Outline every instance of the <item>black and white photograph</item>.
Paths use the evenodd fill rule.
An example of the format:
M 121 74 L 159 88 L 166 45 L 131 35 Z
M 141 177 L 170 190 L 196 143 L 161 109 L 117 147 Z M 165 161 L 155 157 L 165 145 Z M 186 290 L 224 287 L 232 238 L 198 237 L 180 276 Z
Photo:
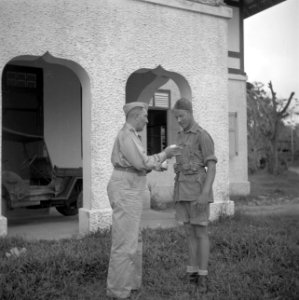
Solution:
M 0 130 L 1 194 L 0 217 L 0 300 L 299 300 L 299 0 L 0 0 Z

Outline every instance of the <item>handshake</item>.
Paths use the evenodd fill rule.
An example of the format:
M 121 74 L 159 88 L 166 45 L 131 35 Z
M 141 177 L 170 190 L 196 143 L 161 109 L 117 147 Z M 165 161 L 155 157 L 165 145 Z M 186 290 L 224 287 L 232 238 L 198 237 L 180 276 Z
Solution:
M 180 155 L 181 153 L 182 147 L 180 147 L 176 145 L 171 145 L 167 147 L 164 150 L 165 154 L 166 152 L 166 157 L 169 158 L 170 158 L 176 155 Z

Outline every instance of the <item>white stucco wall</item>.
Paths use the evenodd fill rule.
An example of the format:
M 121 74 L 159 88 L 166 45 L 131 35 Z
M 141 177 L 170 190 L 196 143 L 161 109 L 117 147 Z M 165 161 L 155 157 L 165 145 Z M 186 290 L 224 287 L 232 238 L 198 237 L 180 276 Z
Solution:
M 246 93 L 246 76 L 242 75 L 236 75 L 230 74 L 229 79 L 229 112 L 237 113 L 237 155 L 230 157 L 229 170 L 230 194 L 235 195 L 245 195 L 249 194 L 250 190 L 250 184 L 248 180 L 248 171 L 247 148 L 247 116 Z
M 240 38 L 243 34 L 242 32 L 240 33 L 241 28 L 240 27 L 240 9 L 237 7 L 232 7 L 233 13 L 233 17 L 229 20 L 228 25 L 228 50 L 230 51 L 239 52 L 241 51 L 240 46 Z
M 90 79 L 90 103 L 83 102 L 85 109 L 83 113 L 83 132 L 90 134 L 90 140 L 83 143 L 83 159 L 85 172 L 89 174 L 90 186 L 84 185 L 84 213 L 88 219 L 82 226 L 92 230 L 109 223 L 110 204 L 107 197 L 106 188 L 112 169 L 110 161 L 110 155 L 114 139 L 124 120 L 122 107 L 125 102 L 125 92 L 126 82 L 131 73 L 141 68 L 156 68 L 159 64 L 166 70 L 178 73 L 185 77 L 192 89 L 195 119 L 199 120 L 214 138 L 218 163 L 215 185 L 215 202 L 228 201 L 229 160 L 228 155 L 228 105 L 227 44 L 227 20 L 231 15 L 231 9 L 224 7 L 215 7 L 182 0 L 157 0 L 153 1 L 133 0 L 72 1 L 24 0 L 0 0 L 0 72 L 10 59 L 20 55 L 42 55 L 48 50 L 53 56 L 74 61 L 86 71 Z M 86 189 L 90 189 L 90 196 L 86 200 Z

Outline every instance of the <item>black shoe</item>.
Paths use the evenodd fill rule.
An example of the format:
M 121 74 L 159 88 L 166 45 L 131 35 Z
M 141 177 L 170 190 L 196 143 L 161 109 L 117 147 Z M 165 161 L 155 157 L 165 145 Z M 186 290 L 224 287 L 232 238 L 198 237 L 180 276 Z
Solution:
M 188 273 L 189 278 L 189 282 L 190 284 L 194 284 L 197 285 L 198 283 L 198 278 L 199 276 L 197 272 L 192 272 L 194 273 Z

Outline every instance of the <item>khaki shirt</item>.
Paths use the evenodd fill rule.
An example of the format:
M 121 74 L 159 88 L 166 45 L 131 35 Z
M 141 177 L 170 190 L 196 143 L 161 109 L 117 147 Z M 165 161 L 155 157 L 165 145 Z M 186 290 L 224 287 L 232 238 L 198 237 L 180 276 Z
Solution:
M 161 164 L 166 158 L 166 153 L 164 152 L 157 154 L 149 156 L 147 155 L 143 145 L 135 129 L 129 124 L 125 123 L 123 127 L 119 132 L 114 143 L 111 158 L 112 165 L 116 168 L 133 168 L 139 171 L 143 171 L 147 172 L 153 169 L 160 170 Z
M 176 173 L 174 195 L 175 201 L 192 201 L 197 200 L 201 192 L 206 176 L 206 170 L 207 162 L 211 160 L 217 162 L 217 159 L 214 152 L 214 143 L 208 132 L 202 128 L 195 122 L 188 131 L 179 131 L 177 137 L 177 145 L 182 147 L 182 154 L 176 156 L 176 162 L 174 166 L 174 169 Z M 213 195 L 211 190 L 210 193 L 210 202 L 213 202 Z

